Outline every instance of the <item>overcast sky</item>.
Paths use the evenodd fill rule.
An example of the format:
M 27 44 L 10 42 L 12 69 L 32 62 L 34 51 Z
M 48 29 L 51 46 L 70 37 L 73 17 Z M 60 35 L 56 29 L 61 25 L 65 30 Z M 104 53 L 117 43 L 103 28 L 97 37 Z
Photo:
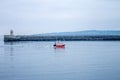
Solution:
M 120 30 L 120 0 L 0 0 L 0 34 L 8 34 L 10 29 L 13 29 L 16 35 L 17 34 L 35 34 L 42 33 L 57 32 L 61 32 L 68 31 L 66 32 L 72 31 L 91 30 Z

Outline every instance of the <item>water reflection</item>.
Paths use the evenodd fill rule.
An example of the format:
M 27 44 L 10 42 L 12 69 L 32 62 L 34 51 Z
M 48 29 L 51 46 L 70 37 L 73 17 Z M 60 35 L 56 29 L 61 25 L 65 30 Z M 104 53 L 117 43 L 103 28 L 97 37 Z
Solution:
M 65 47 L 55 47 L 54 45 L 54 49 L 65 49 Z
M 40 53 L 47 52 L 47 53 L 52 51 L 52 53 L 60 53 L 58 52 L 64 53 L 66 48 L 67 47 L 57 47 L 53 46 L 53 42 L 33 42 L 35 41 L 31 42 L 27 41 L 29 42 L 5 42 L 4 45 L 6 46 L 5 49 L 6 54 L 11 53 L 8 55 L 14 56 L 15 54 L 18 55 L 15 53 L 18 53 L 18 51 L 25 53 L 25 52 L 30 54 L 31 52 L 32 54 L 38 52 L 36 53 Z
M 15 54 L 14 53 L 14 49 L 13 42 L 10 42 L 9 45 L 5 46 L 7 45 L 4 45 L 4 54 L 6 59 L 7 57 L 7 59 L 11 64 L 12 69 L 13 67 L 12 63 L 14 62 L 14 58 Z
M 26 42 L 21 42 L 23 41 L 18 42 L 20 41 L 16 42 L 15 41 L 13 42 L 4 42 L 4 45 L 15 45 L 23 43 L 28 43 Z
M 4 52 L 3 61 L 4 65 L 2 65 L 6 68 L 3 68 L 4 72 L 3 75 L 6 75 L 6 77 L 3 77 L 3 80 L 14 80 L 15 75 L 14 71 L 15 73 L 15 63 L 14 65 L 15 60 L 14 47 L 14 43 L 13 42 L 9 42 L 8 44 L 7 42 L 7 46 L 5 42 L 4 47 Z
M 10 56 L 14 56 L 14 51 L 13 42 L 9 42 L 8 44 L 7 42 L 7 46 L 5 42 L 4 47 L 4 48 L 5 56 L 6 54 Z
M 60 48 L 62 47 L 54 47 L 55 53 L 60 53 L 58 52 L 64 53 L 65 51 L 65 47 Z

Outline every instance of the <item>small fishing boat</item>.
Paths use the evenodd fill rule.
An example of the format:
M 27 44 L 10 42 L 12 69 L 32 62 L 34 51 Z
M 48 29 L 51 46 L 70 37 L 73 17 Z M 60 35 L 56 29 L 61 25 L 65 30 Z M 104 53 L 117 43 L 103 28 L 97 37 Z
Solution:
M 65 48 L 65 44 L 60 42 L 58 42 L 53 45 L 53 46 L 57 48 Z

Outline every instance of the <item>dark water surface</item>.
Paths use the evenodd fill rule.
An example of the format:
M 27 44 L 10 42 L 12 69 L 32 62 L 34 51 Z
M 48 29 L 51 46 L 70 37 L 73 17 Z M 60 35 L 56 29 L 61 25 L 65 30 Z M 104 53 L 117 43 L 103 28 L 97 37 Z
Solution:
M 65 49 L 55 49 L 53 46 L 54 42 L 21 42 L 7 43 L 3 43 L 3 41 L 1 38 L 0 43 L 0 80 L 120 80 L 120 42 L 118 41 L 106 41 L 108 42 L 100 41 L 101 42 L 93 41 L 81 41 L 73 42 L 75 41 L 68 42 L 64 42 L 66 45 Z

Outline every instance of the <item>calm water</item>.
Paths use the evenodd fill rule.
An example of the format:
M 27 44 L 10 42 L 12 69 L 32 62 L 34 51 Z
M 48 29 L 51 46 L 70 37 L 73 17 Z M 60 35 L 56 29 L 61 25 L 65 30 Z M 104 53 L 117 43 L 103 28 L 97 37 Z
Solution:
M 87 41 L 69 42 L 65 42 L 66 46 L 65 49 L 54 49 L 53 46 L 54 42 L 23 42 L 7 43 L 3 43 L 2 39 L 0 39 L 0 80 L 120 80 L 120 42 L 118 41 L 115 42 L 111 41 L 106 42 L 100 41 L 102 42 L 92 41 Z

